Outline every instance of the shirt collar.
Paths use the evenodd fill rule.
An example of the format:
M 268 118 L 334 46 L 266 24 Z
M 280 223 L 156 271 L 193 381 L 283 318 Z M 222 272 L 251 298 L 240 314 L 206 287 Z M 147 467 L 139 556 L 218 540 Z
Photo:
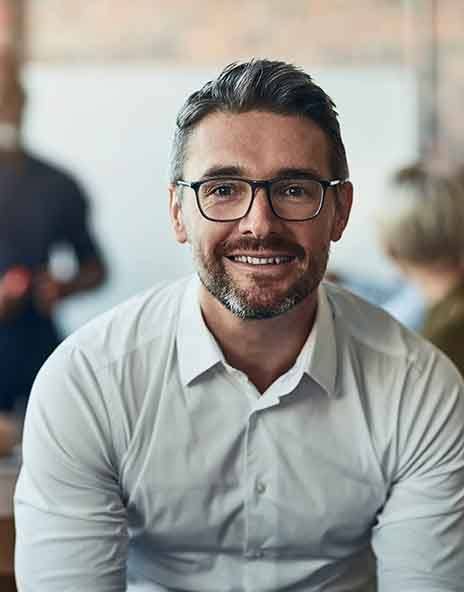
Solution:
M 222 351 L 207 328 L 203 318 L 199 302 L 199 293 L 200 281 L 196 274 L 189 282 L 182 302 L 176 339 L 179 359 L 179 368 L 181 380 L 184 386 L 217 364 L 225 362 Z M 321 285 L 318 291 L 318 307 L 315 322 L 312 330 L 296 361 L 295 366 L 301 365 L 303 371 L 319 384 L 331 397 L 335 395 L 337 363 L 334 322 L 325 288 Z
M 181 382 L 185 386 L 200 375 L 218 363 L 225 361 L 222 352 L 206 326 L 202 314 L 199 302 L 199 293 L 200 281 L 196 274 L 188 284 L 182 301 L 176 338 Z
M 337 351 L 335 333 L 335 324 L 333 315 L 324 285 L 320 285 L 318 291 L 318 307 L 316 321 L 313 330 L 315 329 L 314 333 L 313 342 L 310 353 L 307 359 L 307 368 L 306 373 L 314 380 L 332 397 L 336 396 L 337 358 Z

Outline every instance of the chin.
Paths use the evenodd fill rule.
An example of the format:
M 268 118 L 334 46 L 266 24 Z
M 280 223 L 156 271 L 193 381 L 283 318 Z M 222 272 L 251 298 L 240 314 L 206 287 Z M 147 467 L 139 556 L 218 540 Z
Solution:
M 277 294 L 270 289 L 263 294 L 264 289 L 248 289 L 239 288 L 230 283 L 218 285 L 214 284 L 205 285 L 208 290 L 224 307 L 237 317 L 243 320 L 258 320 L 275 318 L 288 312 L 307 298 L 311 292 L 310 286 L 302 284 L 294 286 L 283 294 Z
M 273 278 L 248 276 L 239 278 L 232 277 L 218 261 L 204 261 L 197 252 L 196 265 L 198 274 L 202 283 L 208 292 L 228 310 L 237 317 L 244 320 L 271 319 L 287 313 L 305 300 L 316 291 L 325 271 L 326 256 L 321 260 L 316 260 L 314 268 L 302 270 L 293 278 Z
M 224 306 L 237 317 L 243 320 L 262 320 L 271 319 L 286 313 L 298 304 L 289 300 L 286 300 L 277 305 L 266 305 L 254 303 L 240 302 L 235 298 L 226 298 L 221 301 Z

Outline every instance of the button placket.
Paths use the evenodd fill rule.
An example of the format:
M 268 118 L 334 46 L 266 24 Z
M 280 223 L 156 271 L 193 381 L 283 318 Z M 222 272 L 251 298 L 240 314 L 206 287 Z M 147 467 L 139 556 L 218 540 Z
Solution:
M 260 495 L 264 494 L 267 488 L 266 485 L 263 481 L 257 481 L 256 486 L 256 492 Z
M 250 414 L 246 437 L 246 497 L 245 502 L 246 524 L 246 538 L 244 548 L 244 556 L 249 559 L 256 559 L 263 556 L 262 546 L 267 537 L 266 532 L 262 531 L 266 523 L 263 514 L 264 508 L 260 502 L 259 497 L 264 494 L 267 488 L 265 482 L 257 476 L 262 473 L 264 468 L 262 465 L 263 460 L 261 451 L 258 440 L 259 428 L 259 419 L 261 412 L 254 411 Z

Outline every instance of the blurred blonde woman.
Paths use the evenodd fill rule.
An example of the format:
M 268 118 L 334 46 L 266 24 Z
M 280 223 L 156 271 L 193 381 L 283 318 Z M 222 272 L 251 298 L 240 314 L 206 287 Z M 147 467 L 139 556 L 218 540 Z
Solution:
M 384 250 L 407 278 L 416 284 L 425 297 L 428 307 L 421 333 L 445 353 L 464 375 L 464 167 L 451 175 L 442 175 L 431 172 L 423 165 L 417 164 L 399 171 L 395 179 L 398 192 L 398 208 L 383 218 L 380 224 L 380 238 Z

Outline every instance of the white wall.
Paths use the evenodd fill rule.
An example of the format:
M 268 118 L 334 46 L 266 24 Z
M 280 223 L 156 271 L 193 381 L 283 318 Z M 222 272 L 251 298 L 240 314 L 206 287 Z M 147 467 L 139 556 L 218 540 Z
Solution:
M 25 83 L 30 97 L 25 130 L 26 143 L 32 149 L 73 171 L 88 190 L 93 206 L 93 222 L 110 264 L 111 276 L 106 287 L 94 294 L 74 299 L 62 307 L 60 315 L 67 331 L 74 328 L 89 318 L 158 280 L 177 277 L 191 269 L 189 249 L 175 244 L 169 225 L 166 186 L 169 149 L 176 113 L 186 96 L 218 72 L 214 71 L 163 69 L 148 65 L 82 65 L 60 66 L 32 65 L 25 72 Z M 386 180 L 396 167 L 415 157 L 417 144 L 415 84 L 411 74 L 396 67 L 371 69 L 333 70 L 314 73 L 316 79 L 337 103 L 356 192 L 356 199 L 351 221 L 343 241 L 334 248 L 332 258 L 334 266 L 364 274 L 386 276 L 392 273 L 377 248 L 372 217 L 377 204 L 391 199 Z

